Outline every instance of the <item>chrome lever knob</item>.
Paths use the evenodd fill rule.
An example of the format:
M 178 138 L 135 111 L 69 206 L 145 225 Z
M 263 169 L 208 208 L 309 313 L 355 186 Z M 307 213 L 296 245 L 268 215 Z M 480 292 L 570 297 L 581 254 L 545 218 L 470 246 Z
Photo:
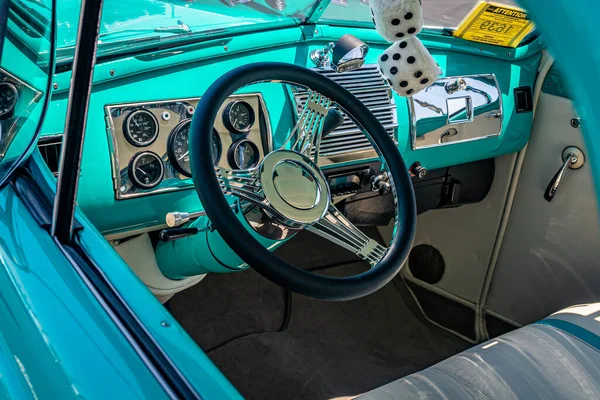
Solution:
M 573 146 L 565 149 L 562 154 L 563 164 L 558 171 L 553 177 L 548 185 L 544 194 L 544 198 L 548 201 L 552 201 L 558 190 L 561 183 L 564 178 L 567 168 L 575 170 L 580 168 L 584 165 L 585 158 L 584 153 L 578 148 Z
M 172 227 L 170 228 L 177 227 L 184 224 L 190 220 L 191 218 L 189 213 L 185 212 L 180 212 L 174 211 L 176 212 L 169 212 L 166 216 L 166 222 L 167 226 Z

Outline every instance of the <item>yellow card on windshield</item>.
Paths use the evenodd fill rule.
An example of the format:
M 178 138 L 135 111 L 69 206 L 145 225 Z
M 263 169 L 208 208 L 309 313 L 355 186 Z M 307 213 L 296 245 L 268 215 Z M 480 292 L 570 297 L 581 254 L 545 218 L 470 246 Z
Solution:
M 454 33 L 454 36 L 472 41 L 507 47 L 517 47 L 524 37 L 532 31 L 534 24 L 528 18 L 527 12 L 519 7 L 492 2 L 480 1 L 463 20 Z

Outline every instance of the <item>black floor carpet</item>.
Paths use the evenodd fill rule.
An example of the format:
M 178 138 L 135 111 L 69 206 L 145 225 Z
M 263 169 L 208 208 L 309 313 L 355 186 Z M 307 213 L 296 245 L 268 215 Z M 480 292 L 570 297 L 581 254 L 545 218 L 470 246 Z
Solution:
M 390 284 L 370 296 L 349 302 L 324 302 L 289 293 L 267 281 L 251 270 L 240 273 L 207 276 L 202 283 L 179 294 L 170 301 L 171 312 L 214 362 L 247 399 L 326 399 L 352 397 L 422 369 L 467 348 L 468 344 L 435 327 L 423 324 L 409 309 L 395 285 Z M 363 262 L 353 262 L 352 256 L 309 235 L 303 235 L 287 243 L 277 254 L 282 258 L 292 260 L 305 268 L 320 269 L 322 273 L 333 275 L 353 275 L 365 269 Z

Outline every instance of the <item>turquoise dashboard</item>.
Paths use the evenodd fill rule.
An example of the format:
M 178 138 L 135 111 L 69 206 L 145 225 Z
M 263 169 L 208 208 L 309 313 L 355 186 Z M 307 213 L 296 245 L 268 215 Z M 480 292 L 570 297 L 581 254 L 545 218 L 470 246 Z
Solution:
M 389 45 L 380 38 L 374 30 L 323 25 L 279 29 L 230 37 L 216 38 L 201 42 L 113 59 L 101 58 L 96 66 L 87 123 L 78 199 L 78 205 L 104 235 L 110 236 L 163 227 L 167 213 L 175 211 L 197 212 L 203 208 L 189 178 L 179 175 L 175 190 L 157 192 L 147 196 L 118 196 L 120 186 L 115 169 L 115 151 L 107 108 L 130 104 L 171 102 L 182 99 L 198 99 L 211 84 L 224 73 L 238 66 L 261 61 L 276 61 L 314 67 L 309 57 L 310 50 L 318 49 L 348 33 L 355 35 L 370 46 L 365 66 L 377 64 L 377 58 Z M 389 128 L 407 165 L 417 162 L 430 170 L 491 158 L 520 150 L 528 142 L 532 121 L 532 112 L 516 112 L 515 88 L 533 88 L 543 46 L 539 39 L 514 50 L 472 43 L 439 34 L 424 33 L 420 36 L 440 67 L 441 75 L 451 81 L 457 77 L 478 76 L 493 76 L 497 84 L 502 116 L 497 122 L 499 128 L 497 134 L 475 140 L 469 140 L 441 146 L 415 146 L 414 119 L 410 101 L 395 95 L 390 100 L 393 115 Z M 296 101 L 292 92 L 283 84 L 257 84 L 242 90 L 240 94 L 259 95 L 268 118 L 272 145 L 279 146 L 296 120 Z M 56 137 L 63 132 L 71 73 L 68 65 L 58 67 L 55 77 L 53 97 L 43 129 L 45 137 Z M 333 157 L 332 167 L 373 161 L 366 152 L 356 157 Z

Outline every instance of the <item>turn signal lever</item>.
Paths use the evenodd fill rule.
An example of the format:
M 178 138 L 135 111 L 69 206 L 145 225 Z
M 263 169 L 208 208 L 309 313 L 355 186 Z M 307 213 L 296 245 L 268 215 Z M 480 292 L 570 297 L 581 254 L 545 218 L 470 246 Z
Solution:
M 548 201 L 552 201 L 565 175 L 567 168 L 574 170 L 576 170 L 582 167 L 585 161 L 585 157 L 582 151 L 576 147 L 572 146 L 565 149 L 562 154 L 563 164 L 561 167 L 551 180 L 544 194 L 544 198 Z
M 344 117 L 341 112 L 334 108 L 329 108 L 328 112 L 323 123 L 323 128 L 322 132 L 321 139 L 323 139 L 333 131 L 343 124 L 345 121 Z

